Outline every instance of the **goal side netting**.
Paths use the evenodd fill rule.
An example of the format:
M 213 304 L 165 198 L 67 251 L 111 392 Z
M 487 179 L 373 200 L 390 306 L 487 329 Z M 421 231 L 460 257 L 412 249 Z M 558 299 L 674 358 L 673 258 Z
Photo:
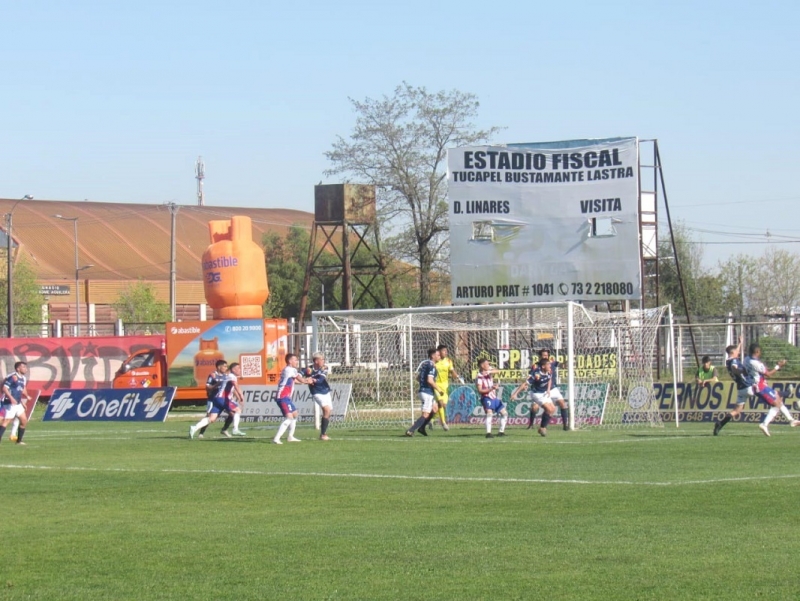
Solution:
M 323 352 L 331 369 L 330 381 L 353 385 L 345 415 L 337 418 L 350 427 L 407 427 L 419 414 L 417 368 L 427 357 L 428 349 L 446 344 L 456 372 L 465 380 L 463 384 L 451 378 L 448 390 L 447 417 L 451 425 L 483 424 L 485 418 L 474 383 L 479 359 L 486 357 L 499 372 L 495 377 L 508 410 L 510 426 L 528 425 L 531 403 L 527 393 L 518 394 L 516 401 L 511 398 L 516 386 L 526 379 L 532 362 L 538 360 L 538 353 L 545 348 L 559 361 L 556 384 L 569 404 L 571 426 L 576 429 L 594 427 L 663 426 L 653 389 L 657 331 L 664 321 L 668 307 L 622 312 L 591 311 L 574 302 L 476 306 L 313 312 L 311 350 Z M 560 409 L 552 423 L 560 423 Z

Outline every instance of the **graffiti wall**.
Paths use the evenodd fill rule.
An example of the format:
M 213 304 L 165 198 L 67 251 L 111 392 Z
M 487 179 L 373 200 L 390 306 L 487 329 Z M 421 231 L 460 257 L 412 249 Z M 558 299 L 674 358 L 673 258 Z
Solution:
M 160 348 L 164 340 L 163 336 L 132 336 L 128 337 L 28 338 L 0 339 L 0 375 L 5 376 L 13 371 L 15 362 L 24 360 L 29 365 L 29 388 L 40 389 L 43 396 L 50 396 L 56 388 L 89 389 L 110 388 L 115 373 L 129 355 L 140 350 L 152 348 Z

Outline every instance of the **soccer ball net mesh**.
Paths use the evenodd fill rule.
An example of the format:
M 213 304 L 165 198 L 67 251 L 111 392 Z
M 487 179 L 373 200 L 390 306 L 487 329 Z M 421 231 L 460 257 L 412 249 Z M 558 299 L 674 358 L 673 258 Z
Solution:
M 401 310 L 372 310 L 341 312 L 315 312 L 313 322 L 314 349 L 323 352 L 332 371 L 329 381 L 353 384 L 344 423 L 350 427 L 407 427 L 419 413 L 417 369 L 431 348 L 446 345 L 455 370 L 465 382 L 450 378 L 446 414 L 450 425 L 483 424 L 485 418 L 474 383 L 479 358 L 487 357 L 496 370 L 495 381 L 501 383 L 502 400 L 507 404 L 510 425 L 527 425 L 531 402 L 525 393 L 512 402 L 511 396 L 516 386 L 526 379 L 532 362 L 538 360 L 538 353 L 545 348 L 559 364 L 555 383 L 573 408 L 575 428 L 602 427 L 663 426 L 653 392 L 653 375 L 656 358 L 656 335 L 667 307 L 616 313 L 590 311 L 574 303 L 535 305 L 537 304 L 469 307 L 442 307 Z M 573 355 L 568 355 L 571 320 Z M 559 423 L 559 411 L 550 423 Z

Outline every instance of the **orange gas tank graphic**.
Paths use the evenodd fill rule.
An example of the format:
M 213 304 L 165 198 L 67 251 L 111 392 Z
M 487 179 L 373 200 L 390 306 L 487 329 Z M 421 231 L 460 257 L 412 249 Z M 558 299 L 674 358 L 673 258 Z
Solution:
M 204 253 L 202 259 L 205 296 L 209 306 L 215 309 L 215 318 L 220 319 L 262 318 L 262 305 L 269 296 L 264 250 L 252 240 L 252 227 L 251 218 L 244 216 L 234 216 L 229 220 L 217 220 L 208 222 L 211 243 Z
M 216 361 L 224 359 L 224 354 L 219 350 L 218 337 L 210 339 L 199 338 L 199 351 L 195 354 L 194 359 L 193 377 L 196 386 L 204 385 L 208 376 L 216 370 Z

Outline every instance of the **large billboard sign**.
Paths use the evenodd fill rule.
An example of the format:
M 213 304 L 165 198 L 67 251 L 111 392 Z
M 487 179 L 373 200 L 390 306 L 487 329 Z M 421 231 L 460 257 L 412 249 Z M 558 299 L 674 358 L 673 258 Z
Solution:
M 448 151 L 448 167 L 452 294 L 453 304 L 470 304 L 486 302 L 527 302 L 573 300 L 596 301 L 641 298 L 641 285 L 638 204 L 639 183 L 637 138 L 615 138 L 609 139 L 454 148 Z

